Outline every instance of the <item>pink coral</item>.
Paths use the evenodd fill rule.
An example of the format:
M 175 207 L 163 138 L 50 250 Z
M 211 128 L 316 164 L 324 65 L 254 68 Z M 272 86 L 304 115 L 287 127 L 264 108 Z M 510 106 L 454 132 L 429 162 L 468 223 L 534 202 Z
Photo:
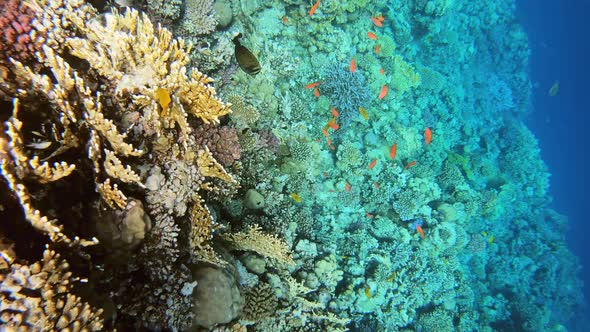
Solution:
M 203 124 L 195 129 L 194 136 L 195 134 L 197 144 L 207 146 L 213 155 L 219 162 L 225 166 L 229 166 L 241 158 L 241 148 L 238 142 L 238 137 L 234 128 L 228 127 L 218 127 L 208 124 Z
M 264 129 L 259 132 L 258 141 L 258 143 L 261 148 L 265 148 L 270 150 L 273 152 L 277 152 L 280 142 L 278 138 L 276 137 L 272 131 Z
M 9 57 L 11 57 L 18 61 L 25 62 L 33 59 L 35 51 L 34 45 L 29 34 L 32 29 L 31 22 L 34 16 L 33 10 L 28 6 L 24 5 L 22 1 L 18 0 L 0 1 L 0 17 L 0 53 L 3 57 L 0 57 L 0 63 L 7 62 Z

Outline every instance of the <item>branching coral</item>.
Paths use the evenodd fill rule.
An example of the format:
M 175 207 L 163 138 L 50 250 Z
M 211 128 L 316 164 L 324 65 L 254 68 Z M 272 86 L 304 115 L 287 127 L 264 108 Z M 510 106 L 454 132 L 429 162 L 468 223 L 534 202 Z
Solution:
M 29 265 L 15 263 L 7 250 L 2 250 L 1 260 L 9 267 L 9 271 L 0 273 L 0 313 L 0 324 L 6 329 L 47 331 L 54 330 L 83 330 L 98 331 L 103 329 L 103 321 L 100 317 L 102 310 L 92 308 L 89 304 L 84 302 L 77 296 L 71 293 L 72 283 L 75 279 L 69 271 L 69 264 L 65 261 L 54 250 L 46 249 L 40 262 Z
M 352 117 L 357 115 L 360 107 L 368 107 L 371 99 L 371 93 L 365 79 L 364 75 L 359 71 L 352 73 L 339 64 L 329 66 L 324 70 L 323 81 L 319 88 L 321 93 L 329 98 L 332 105 L 340 112 L 343 123 L 348 123 Z
M 196 34 L 200 35 L 212 32 L 217 24 L 217 21 L 213 9 L 213 0 L 187 0 L 185 2 L 184 15 L 180 25 L 181 29 L 190 35 Z
M 233 234 L 225 235 L 224 239 L 230 242 L 233 247 L 237 250 L 244 250 L 253 251 L 261 255 L 272 259 L 277 262 L 281 263 L 292 264 L 293 260 L 286 244 L 275 235 L 270 235 L 262 233 L 258 225 L 251 226 L 247 232 L 241 232 Z

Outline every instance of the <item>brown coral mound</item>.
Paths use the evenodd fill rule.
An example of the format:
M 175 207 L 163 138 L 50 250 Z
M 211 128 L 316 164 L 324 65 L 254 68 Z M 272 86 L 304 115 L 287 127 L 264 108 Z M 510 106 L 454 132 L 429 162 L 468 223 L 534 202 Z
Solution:
M 225 166 L 229 166 L 241 158 L 241 148 L 238 142 L 238 137 L 235 129 L 228 127 L 219 127 L 207 124 L 203 124 L 196 129 L 194 134 L 196 139 L 197 144 L 207 146 L 213 155 L 219 162 Z

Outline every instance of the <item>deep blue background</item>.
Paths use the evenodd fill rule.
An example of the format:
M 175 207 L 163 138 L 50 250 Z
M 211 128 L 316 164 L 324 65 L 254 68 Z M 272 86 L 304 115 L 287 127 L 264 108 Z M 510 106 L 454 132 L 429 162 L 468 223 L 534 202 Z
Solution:
M 588 133 L 590 114 L 590 0 L 517 0 L 518 16 L 528 35 L 532 51 L 531 62 L 531 73 L 534 86 L 533 109 L 526 121 L 539 140 L 543 158 L 548 165 L 551 175 L 551 194 L 554 198 L 553 206 L 558 212 L 568 216 L 570 227 L 567 235 L 570 247 L 580 259 L 583 267 L 581 274 L 585 284 L 584 290 L 587 303 L 590 298 L 590 226 L 588 222 L 590 210 L 589 179 L 588 172 L 590 168 Z M 560 80 L 560 93 L 554 97 L 548 96 L 547 92 L 555 80 Z

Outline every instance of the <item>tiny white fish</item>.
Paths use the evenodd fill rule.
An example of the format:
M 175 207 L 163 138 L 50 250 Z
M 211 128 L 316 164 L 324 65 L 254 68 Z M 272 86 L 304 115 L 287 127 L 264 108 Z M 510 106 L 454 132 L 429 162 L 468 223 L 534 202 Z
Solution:
M 26 146 L 36 149 L 41 150 L 49 148 L 51 146 L 52 142 L 46 141 L 42 142 L 36 142 L 27 144 Z

